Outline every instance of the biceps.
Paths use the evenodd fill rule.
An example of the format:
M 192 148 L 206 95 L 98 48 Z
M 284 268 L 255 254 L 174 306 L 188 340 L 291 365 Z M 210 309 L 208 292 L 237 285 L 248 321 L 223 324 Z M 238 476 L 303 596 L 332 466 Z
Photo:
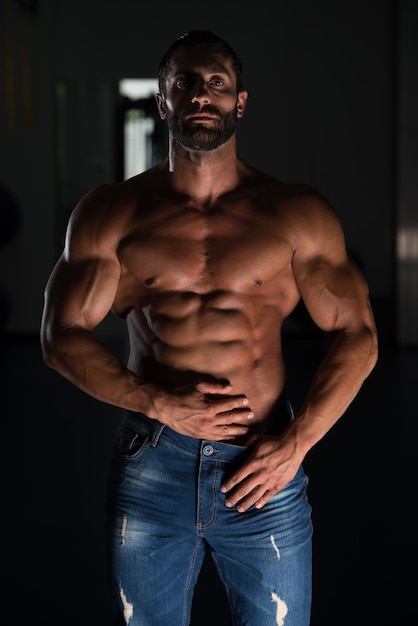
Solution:
M 302 298 L 314 322 L 322 329 L 327 332 L 340 329 L 350 329 L 355 330 L 369 323 L 370 312 L 367 283 L 358 268 L 351 262 L 335 266 L 329 263 L 322 261 L 316 263 L 304 272 L 298 283 Z

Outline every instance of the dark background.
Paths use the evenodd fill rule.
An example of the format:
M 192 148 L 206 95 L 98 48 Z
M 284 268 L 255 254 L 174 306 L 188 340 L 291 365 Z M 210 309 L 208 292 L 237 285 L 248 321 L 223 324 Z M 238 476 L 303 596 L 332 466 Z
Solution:
M 153 78 L 162 53 L 175 37 L 191 28 L 210 28 L 233 44 L 244 63 L 244 80 L 250 94 L 247 111 L 238 128 L 238 150 L 245 160 L 285 181 L 311 183 L 331 201 L 343 222 L 348 246 L 368 278 L 381 344 L 379 363 L 344 416 L 306 458 L 314 525 L 314 589 L 312 626 L 408 626 L 418 620 L 415 598 L 416 527 L 414 426 L 417 412 L 413 395 L 418 384 L 418 176 L 418 81 L 418 9 L 415 0 L 381 1 L 282 0 L 273 4 L 260 0 L 255 6 L 213 1 L 208 5 L 164 0 L 152 6 L 130 0 L 50 0 L 28 1 L 4 0 L 0 7 L 1 66 L 0 83 L 0 363 L 2 399 L 1 524 L 2 609 L 15 626 L 30 624 L 108 626 L 109 619 L 104 548 L 104 500 L 107 468 L 118 412 L 88 397 L 42 364 L 38 335 L 44 286 L 62 246 L 66 221 L 75 202 L 94 184 L 119 180 L 118 117 L 118 81 L 123 78 Z M 291 400 L 298 407 L 323 349 L 323 341 L 301 310 L 297 311 L 284 330 L 285 355 L 289 367 Z M 220 588 L 208 562 L 196 592 L 193 626 L 226 625 Z M 97 332 L 123 357 L 127 342 L 121 324 L 110 316 Z

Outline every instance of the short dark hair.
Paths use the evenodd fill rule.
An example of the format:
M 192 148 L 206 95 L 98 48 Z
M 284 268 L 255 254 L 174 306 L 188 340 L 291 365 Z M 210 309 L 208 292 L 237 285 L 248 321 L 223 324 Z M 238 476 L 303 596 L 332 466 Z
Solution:
M 237 93 L 242 90 L 243 85 L 242 74 L 242 64 L 234 49 L 222 38 L 210 31 L 206 30 L 191 30 L 177 38 L 169 47 L 160 61 L 158 68 L 159 89 L 161 93 L 165 93 L 165 81 L 167 76 L 169 65 L 169 61 L 171 56 L 174 51 L 180 48 L 190 48 L 200 46 L 211 46 L 225 54 L 231 59 L 236 78 L 237 88 Z

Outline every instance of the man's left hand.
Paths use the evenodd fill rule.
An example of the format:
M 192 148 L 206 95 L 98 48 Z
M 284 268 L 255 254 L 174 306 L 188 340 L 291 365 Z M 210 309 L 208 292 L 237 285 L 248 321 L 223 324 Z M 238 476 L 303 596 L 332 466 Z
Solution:
M 254 449 L 250 457 L 243 465 L 224 481 L 221 487 L 221 491 L 226 494 L 225 503 L 227 507 L 236 506 L 239 512 L 246 512 L 253 504 L 257 509 L 261 508 L 276 494 L 282 489 L 295 477 L 300 465 L 300 461 L 296 459 L 294 440 L 280 436 L 255 436 L 252 445 Z

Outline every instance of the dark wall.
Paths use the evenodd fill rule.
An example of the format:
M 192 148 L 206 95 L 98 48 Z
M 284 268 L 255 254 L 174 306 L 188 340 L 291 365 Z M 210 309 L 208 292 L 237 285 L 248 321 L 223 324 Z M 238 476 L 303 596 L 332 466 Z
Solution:
M 246 86 L 250 94 L 246 117 L 239 123 L 238 146 L 243 159 L 283 180 L 311 183 L 333 203 L 345 227 L 348 247 L 362 263 L 380 312 L 380 302 L 390 303 L 393 297 L 394 209 L 394 108 L 396 32 L 393 19 L 394 5 L 390 0 L 344 2 L 299 0 L 276 2 L 273 17 L 269 1 L 263 0 L 255 6 L 215 1 L 204 11 L 194 2 L 161 2 L 154 6 L 135 1 L 41 0 L 34 4 L 9 1 L 2 6 L 1 34 L 12 38 L 9 54 L 14 80 L 15 125 L 11 129 L 6 112 L 0 119 L 2 164 L 0 182 L 6 184 L 17 197 L 23 217 L 19 232 L 0 248 L 0 262 L 9 269 L 0 278 L 11 309 L 6 328 L 14 332 L 38 332 L 44 284 L 61 247 L 68 213 L 82 194 L 95 184 L 115 178 L 114 111 L 118 80 L 127 77 L 155 77 L 158 60 L 168 43 L 189 28 L 209 28 L 228 39 L 242 56 Z M 5 102 L 11 99 L 6 93 L 7 80 L 0 85 Z M 65 110 L 66 127 L 60 125 L 59 111 Z M 20 87 L 22 75 L 27 77 L 26 91 Z M 67 137 L 71 137 L 74 145 L 70 151 Z

